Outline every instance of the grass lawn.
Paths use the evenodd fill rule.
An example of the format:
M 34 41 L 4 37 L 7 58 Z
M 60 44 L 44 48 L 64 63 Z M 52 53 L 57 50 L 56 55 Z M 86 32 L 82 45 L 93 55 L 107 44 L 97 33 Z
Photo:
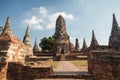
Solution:
M 43 64 L 41 65 L 44 66 L 52 66 L 53 68 L 57 68 L 57 67 L 59 63 L 59 61 L 48 61 Z
M 57 67 L 59 63 L 59 61 L 53 61 L 53 63 L 52 61 L 50 65 L 54 67 L 52 68 L 57 68 Z
M 72 61 L 69 61 L 78 67 L 83 66 L 87 66 L 87 60 L 76 60 Z

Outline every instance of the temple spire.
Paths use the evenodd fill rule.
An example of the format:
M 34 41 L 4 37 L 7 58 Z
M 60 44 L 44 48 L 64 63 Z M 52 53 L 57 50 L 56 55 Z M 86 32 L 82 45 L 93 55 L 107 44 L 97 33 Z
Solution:
M 80 51 L 79 43 L 78 39 L 76 39 L 75 46 L 75 51 Z
M 10 24 L 10 17 L 7 17 L 6 23 L 2 33 L 2 35 L 7 35 L 12 36 L 12 32 Z
M 70 46 L 71 48 L 69 36 L 67 33 L 66 29 L 66 25 L 64 17 L 61 15 L 60 14 L 56 20 L 55 32 L 53 36 L 54 40 L 54 47 L 53 45 L 54 49 L 53 51 L 57 54 L 61 54 L 65 53 L 66 54 L 70 53 Z M 71 49 L 71 51 L 72 51 L 72 50 Z
M 29 26 L 28 24 L 26 31 L 23 41 L 24 44 L 26 45 L 30 45 L 30 41 L 29 30 Z
M 35 39 L 34 47 L 33 48 L 33 52 L 39 52 L 40 51 L 38 46 L 37 43 L 37 39 Z
M 114 12 L 113 15 L 113 24 L 112 25 L 117 27 L 118 25 Z
M 111 34 L 109 38 L 109 47 L 120 47 L 120 28 L 118 24 L 114 13 L 113 14 L 113 20 L 112 27 Z
M 92 38 L 91 42 L 90 47 L 96 46 L 100 46 L 99 45 L 94 33 L 94 30 L 92 30 Z
M 68 37 L 68 35 L 66 31 L 66 25 L 64 17 L 61 15 L 59 15 L 56 21 L 56 25 L 54 37 L 55 38 L 59 37 L 57 36 L 62 37 L 60 36 L 64 37 Z
M 85 39 L 85 37 L 83 41 L 83 45 L 81 51 L 82 52 L 83 52 L 87 50 L 87 45 Z

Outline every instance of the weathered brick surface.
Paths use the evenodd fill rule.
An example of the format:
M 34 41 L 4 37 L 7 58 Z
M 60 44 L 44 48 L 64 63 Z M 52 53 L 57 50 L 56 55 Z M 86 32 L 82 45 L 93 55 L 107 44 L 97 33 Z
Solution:
M 6 70 L 7 68 L 6 63 L 0 63 L 0 80 L 6 80 Z
M 92 74 L 93 78 L 93 79 L 98 80 L 120 80 L 120 54 L 119 53 L 107 52 L 102 51 L 104 52 L 100 52 L 94 51 L 96 52 L 89 53 L 89 59 L 88 57 L 89 61 L 88 59 L 89 66 L 88 64 L 89 72 Z
M 54 52 L 57 54 L 66 53 L 70 53 L 74 48 L 74 47 L 70 41 L 69 36 L 67 33 L 66 28 L 66 24 L 63 16 L 61 15 L 59 15 L 56 21 L 56 25 L 55 32 L 54 36 L 53 36 L 55 40 L 54 43 Z
M 23 66 L 22 64 L 13 62 L 11 62 L 8 64 L 7 79 L 10 80 L 30 80 L 44 78 L 49 77 L 51 72 L 51 68 L 49 67 L 37 67 Z

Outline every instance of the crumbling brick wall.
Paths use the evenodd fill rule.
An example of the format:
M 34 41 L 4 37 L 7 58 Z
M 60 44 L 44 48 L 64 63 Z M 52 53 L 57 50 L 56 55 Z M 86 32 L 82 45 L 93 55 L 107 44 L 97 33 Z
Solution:
M 0 63 L 0 80 L 6 80 L 6 73 L 7 67 L 7 63 Z
M 91 52 L 90 54 L 89 52 L 88 64 L 89 62 L 88 69 L 89 67 L 89 72 L 92 74 L 93 80 L 120 80 L 120 54 L 108 52 Z
M 51 72 L 51 68 L 49 67 L 42 67 L 44 68 L 40 67 L 36 67 L 24 66 L 22 64 L 13 62 L 11 62 L 8 64 L 7 79 L 8 80 L 31 80 L 36 79 L 45 78 L 49 77 Z

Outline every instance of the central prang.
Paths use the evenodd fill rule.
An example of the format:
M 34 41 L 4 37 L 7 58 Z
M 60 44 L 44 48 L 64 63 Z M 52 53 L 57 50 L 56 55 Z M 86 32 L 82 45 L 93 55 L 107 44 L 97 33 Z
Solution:
M 74 49 L 70 49 L 72 48 L 72 45 L 70 41 L 69 36 L 66 31 L 66 26 L 65 21 L 63 17 L 64 16 L 59 15 L 56 21 L 56 25 L 55 32 L 54 36 L 53 36 L 55 40 L 54 45 L 54 50 L 56 54 L 68 54 Z

